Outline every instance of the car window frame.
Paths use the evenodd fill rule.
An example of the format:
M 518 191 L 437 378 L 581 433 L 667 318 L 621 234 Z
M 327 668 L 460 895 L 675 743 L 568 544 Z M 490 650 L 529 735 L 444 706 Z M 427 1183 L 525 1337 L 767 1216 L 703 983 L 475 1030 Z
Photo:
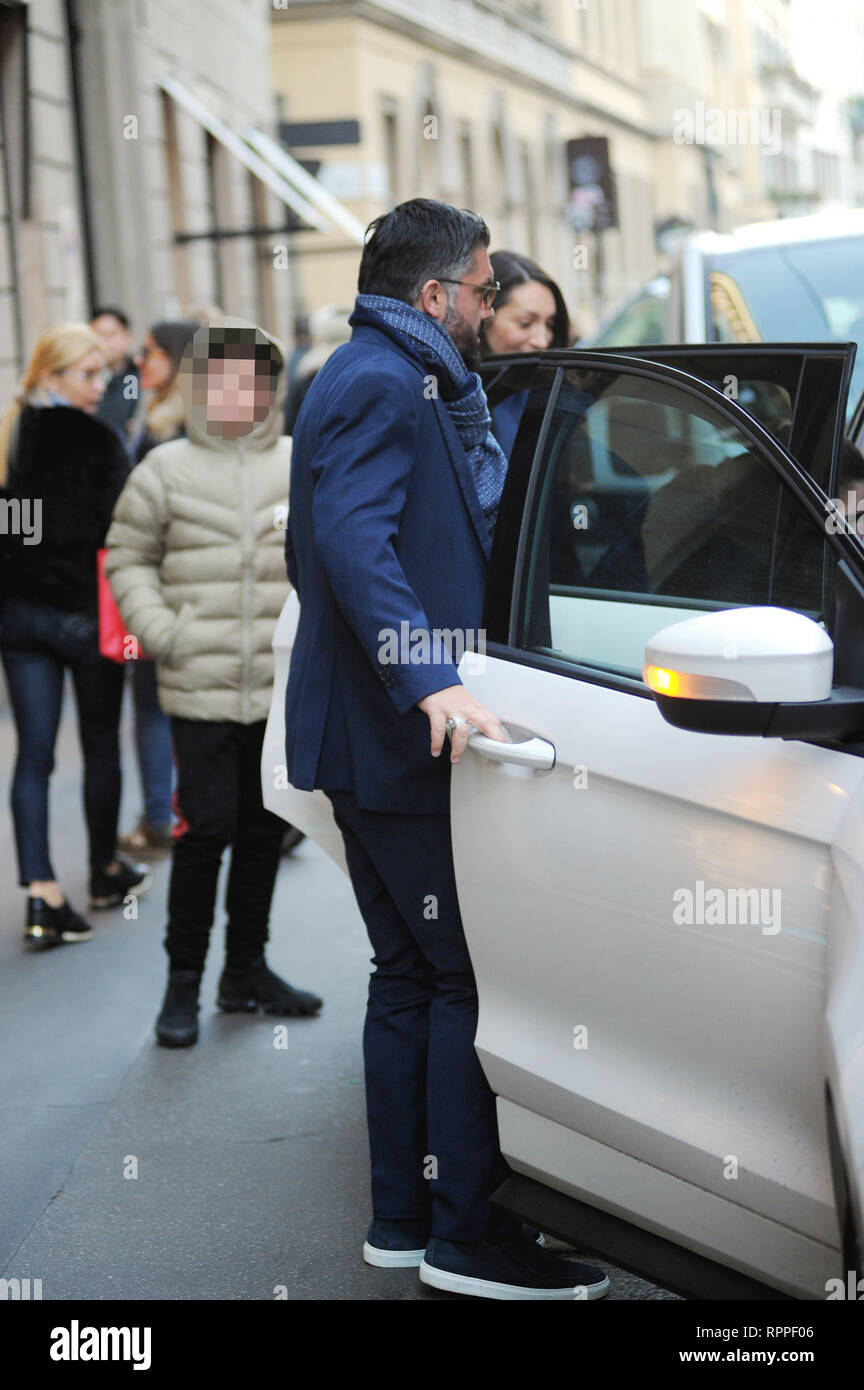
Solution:
M 648 350 L 618 353 L 603 349 L 574 349 L 535 354 L 535 367 L 551 375 L 542 422 L 530 453 L 517 435 L 513 458 L 525 476 L 520 505 L 517 490 L 523 480 L 509 471 L 498 519 L 505 523 L 500 533 L 496 524 L 483 619 L 488 654 L 651 699 L 653 695 L 641 679 L 599 668 L 584 666 L 570 658 L 552 656 L 518 646 L 518 625 L 524 605 L 531 523 L 543 474 L 542 462 L 554 412 L 567 368 L 582 367 L 588 370 L 615 370 L 665 382 L 715 409 L 760 447 L 760 454 L 797 498 L 837 555 L 839 562 L 847 562 L 853 573 L 864 586 L 864 544 L 848 527 L 830 533 L 824 525 L 830 513 L 830 499 L 770 430 L 737 403 L 700 378 L 652 359 Z M 524 354 L 511 354 L 509 365 L 529 366 Z M 514 555 L 512 534 L 514 514 L 519 516 L 518 536 Z M 489 368 L 506 366 L 503 357 L 488 364 Z M 802 345 L 783 345 L 806 355 Z M 728 351 L 728 345 L 717 345 L 719 352 Z M 503 379 L 499 370 L 493 380 Z M 837 466 L 836 449 L 832 473 Z
M 808 367 L 811 362 L 824 362 L 834 358 L 841 359 L 835 407 L 831 454 L 827 475 L 827 496 L 836 497 L 838 462 L 841 443 L 845 433 L 846 409 L 857 349 L 856 343 L 762 343 L 730 344 L 714 342 L 708 344 L 691 344 L 673 343 L 650 347 L 650 359 L 662 365 L 666 359 L 679 359 L 683 362 L 700 357 L 708 358 L 741 357 L 744 362 L 749 358 L 767 358 L 783 362 L 797 358 L 799 362 L 795 394 L 790 396 L 792 414 L 790 436 L 787 451 L 807 472 L 802 456 L 808 442 L 802 437 L 806 422 L 802 417 L 802 398 L 816 389 L 807 382 Z M 634 355 L 646 361 L 648 349 L 626 348 L 614 350 L 624 356 Z M 773 378 L 766 373 L 765 379 L 785 388 L 786 384 L 779 372 Z M 688 373 L 711 385 L 707 378 L 694 371 Z M 746 407 L 742 407 L 750 418 L 758 420 Z
M 846 433 L 847 437 L 860 451 L 864 452 L 864 391 L 857 401 L 850 417 Z

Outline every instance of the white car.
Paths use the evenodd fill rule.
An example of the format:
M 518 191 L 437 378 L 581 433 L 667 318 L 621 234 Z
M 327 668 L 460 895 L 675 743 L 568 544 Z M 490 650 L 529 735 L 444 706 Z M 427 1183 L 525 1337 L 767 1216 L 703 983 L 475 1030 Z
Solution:
M 481 1001 L 476 1046 L 497 1101 L 502 1147 L 514 1173 L 497 1198 L 539 1226 L 693 1298 L 840 1297 L 861 1265 L 864 1179 L 864 547 L 833 498 L 854 347 L 816 345 L 670 348 L 661 357 L 580 350 L 494 360 L 484 368 L 490 403 L 521 416 L 489 565 L 483 658 L 465 655 L 467 687 L 507 726 L 509 745 L 474 736 L 452 779 L 453 840 L 459 897 Z M 297 605 L 291 598 L 274 637 L 278 673 L 262 763 L 266 803 L 342 857 L 326 797 L 293 791 L 273 771 L 284 764 L 284 690 Z M 731 376 L 757 414 L 718 387 Z
M 816 214 L 744 226 L 729 233 L 697 232 L 682 236 L 671 256 L 669 269 L 654 276 L 603 318 L 594 334 L 587 336 L 579 346 L 619 348 L 678 343 L 785 341 L 812 342 L 823 340 L 864 343 L 864 210 Z M 860 354 L 850 399 L 851 406 L 864 390 L 864 352 Z

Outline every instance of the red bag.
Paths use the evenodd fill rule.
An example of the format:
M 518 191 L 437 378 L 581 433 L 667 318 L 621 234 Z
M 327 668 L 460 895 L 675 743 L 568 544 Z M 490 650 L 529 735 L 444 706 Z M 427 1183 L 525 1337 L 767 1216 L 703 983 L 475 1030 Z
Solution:
M 128 660 L 144 658 L 146 655 L 140 648 L 136 638 L 127 632 L 121 615 L 114 599 L 105 571 L 106 550 L 101 548 L 98 552 L 98 602 L 99 648 L 101 655 L 121 664 Z

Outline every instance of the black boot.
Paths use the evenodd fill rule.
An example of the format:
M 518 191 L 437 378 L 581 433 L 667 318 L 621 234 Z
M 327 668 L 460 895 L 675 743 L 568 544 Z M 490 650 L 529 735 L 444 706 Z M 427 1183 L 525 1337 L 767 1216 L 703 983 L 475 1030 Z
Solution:
M 316 1013 L 322 1006 L 323 1000 L 312 993 L 295 988 L 268 969 L 264 956 L 260 956 L 244 969 L 224 969 L 219 984 L 217 1002 L 219 1008 L 229 1012 L 241 1011 L 256 1012 L 260 1007 L 264 1012 L 285 1015 L 308 1015 Z
M 156 1023 L 156 1036 L 159 1043 L 166 1047 L 183 1047 L 196 1044 L 198 1036 L 198 996 L 201 977 L 198 972 L 191 970 L 171 970 L 161 1012 Z

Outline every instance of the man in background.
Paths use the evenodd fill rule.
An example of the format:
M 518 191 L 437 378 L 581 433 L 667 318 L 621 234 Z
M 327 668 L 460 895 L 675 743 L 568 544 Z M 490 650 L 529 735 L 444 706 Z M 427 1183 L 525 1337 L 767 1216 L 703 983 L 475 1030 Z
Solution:
M 91 326 L 103 344 L 111 377 L 107 385 L 97 413 L 98 418 L 111 427 L 120 435 L 127 449 L 131 449 L 130 423 L 136 410 L 139 396 L 138 383 L 138 370 L 131 356 L 132 341 L 128 316 L 121 310 L 113 307 L 98 307 L 91 317 Z

